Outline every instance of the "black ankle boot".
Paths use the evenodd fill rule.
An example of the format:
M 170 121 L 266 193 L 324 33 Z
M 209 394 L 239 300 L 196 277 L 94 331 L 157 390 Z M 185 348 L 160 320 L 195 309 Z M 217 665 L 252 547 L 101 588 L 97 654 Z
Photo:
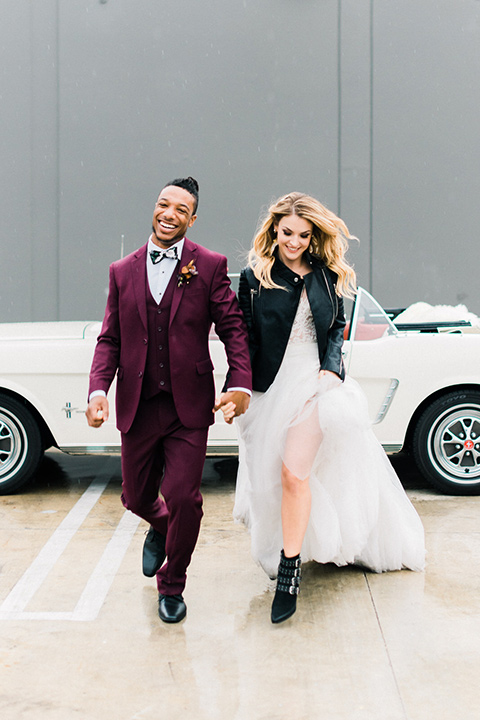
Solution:
M 292 616 L 296 610 L 296 603 L 301 577 L 301 560 L 300 555 L 290 558 L 286 558 L 282 549 L 278 573 L 276 591 L 271 610 L 271 617 L 272 623 L 280 623 Z

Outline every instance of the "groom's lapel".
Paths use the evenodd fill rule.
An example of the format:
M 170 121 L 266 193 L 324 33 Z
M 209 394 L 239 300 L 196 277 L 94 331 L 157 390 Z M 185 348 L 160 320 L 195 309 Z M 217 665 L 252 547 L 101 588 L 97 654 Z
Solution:
M 147 318 L 146 299 L 147 283 L 148 285 L 146 266 L 146 258 L 147 244 L 134 254 L 132 261 L 132 280 L 134 292 L 140 318 L 146 331 L 147 328 Z
M 192 259 L 196 264 L 197 254 L 197 246 L 186 239 L 185 239 L 182 256 L 178 264 L 175 276 L 173 280 L 175 283 L 170 316 L 170 324 L 171 324 L 175 316 L 181 302 L 184 292 L 188 292 L 188 287 L 186 283 L 179 285 L 177 277 L 181 274 L 181 268 L 187 265 Z

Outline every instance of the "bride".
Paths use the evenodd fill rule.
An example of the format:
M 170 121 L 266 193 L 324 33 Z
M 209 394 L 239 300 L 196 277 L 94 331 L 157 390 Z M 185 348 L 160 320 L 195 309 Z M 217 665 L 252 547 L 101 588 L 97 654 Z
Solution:
M 370 426 L 366 398 L 355 380 L 345 377 L 342 350 L 345 321 L 342 297 L 355 294 L 355 274 L 344 258 L 350 236 L 344 222 L 309 195 L 290 193 L 273 203 L 254 240 L 247 267 L 241 273 L 238 298 L 248 327 L 254 391 L 249 411 L 237 420 L 239 431 L 239 462 L 234 517 L 250 528 L 253 557 L 277 583 L 271 611 L 271 622 L 280 623 L 295 613 L 301 575 L 301 558 L 322 563 L 359 564 L 378 572 L 407 568 L 418 571 L 424 568 L 425 551 L 423 526 Z M 225 419 L 232 423 L 235 407 L 232 402 L 223 407 Z

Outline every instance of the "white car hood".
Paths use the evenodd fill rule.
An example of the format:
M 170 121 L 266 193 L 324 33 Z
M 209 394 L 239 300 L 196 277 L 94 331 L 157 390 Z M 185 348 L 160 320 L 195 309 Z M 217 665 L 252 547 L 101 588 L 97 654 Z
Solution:
M 98 334 L 102 324 L 98 322 L 72 321 L 57 321 L 55 322 L 8 323 L 0 324 L 0 341 L 20 340 L 24 341 L 48 339 L 48 340 L 63 339 L 72 339 L 95 338 Z

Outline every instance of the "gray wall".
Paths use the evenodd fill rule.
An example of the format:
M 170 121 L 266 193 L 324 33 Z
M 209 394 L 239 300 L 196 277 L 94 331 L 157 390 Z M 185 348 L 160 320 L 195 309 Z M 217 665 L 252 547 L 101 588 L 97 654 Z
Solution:
M 0 0 L 2 71 L 0 93 L 0 186 L 3 198 L 0 231 L 0 321 L 100 318 L 103 313 L 109 263 L 120 256 L 122 235 L 125 254 L 146 242 L 154 203 L 160 187 L 174 176 L 192 174 L 200 181 L 200 216 L 189 237 L 228 255 L 231 271 L 240 269 L 262 209 L 278 195 L 294 189 L 312 193 L 343 217 L 361 243 L 350 251 L 361 283 L 387 306 L 400 306 L 420 299 L 435 303 L 464 303 L 480 314 L 480 292 L 477 281 L 480 252 L 476 234 L 480 218 L 479 190 L 480 2 L 476 0 L 211 0 L 204 2 L 191 0 Z

